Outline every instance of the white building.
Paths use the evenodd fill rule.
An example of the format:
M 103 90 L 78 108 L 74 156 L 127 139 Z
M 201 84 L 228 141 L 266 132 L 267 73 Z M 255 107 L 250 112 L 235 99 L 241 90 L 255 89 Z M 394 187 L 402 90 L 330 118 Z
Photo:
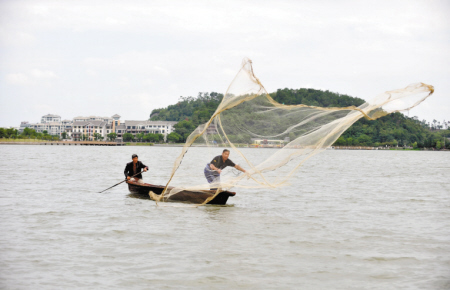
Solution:
M 40 123 L 61 122 L 61 117 L 59 115 L 47 114 L 48 115 L 42 116 L 41 121 L 42 122 Z
M 73 118 L 73 120 L 61 120 L 61 116 L 48 114 L 41 118 L 41 123 L 32 124 L 26 121 L 21 123 L 19 132 L 23 132 L 23 129 L 28 127 L 41 134 L 46 130 L 48 134 L 60 136 L 65 131 L 68 139 L 78 140 L 82 140 L 83 135 L 87 136 L 88 140 L 94 140 L 94 134 L 99 133 L 106 141 L 108 133 L 117 133 L 117 140 L 120 141 L 124 133 L 130 133 L 134 135 L 141 133 L 148 134 L 148 133 L 163 134 L 165 141 L 168 134 L 174 132 L 174 125 L 178 122 L 172 121 L 156 121 L 142 120 L 144 121 L 128 120 L 122 123 L 120 120 L 120 115 L 116 114 L 111 117 L 90 116 L 86 117 L 81 116 Z
M 35 130 L 35 131 L 39 133 L 43 133 L 45 130 L 50 135 L 56 135 L 60 136 L 62 132 L 66 131 L 65 130 L 65 127 L 63 126 L 61 122 L 46 122 L 48 123 L 43 123 L 31 124 L 30 128 Z
M 175 130 L 173 126 L 179 122 L 173 121 L 153 121 L 147 120 L 143 121 L 127 120 L 125 122 L 126 133 L 130 133 L 134 135 L 141 133 L 147 134 L 149 133 L 160 134 L 164 134 L 164 140 L 166 140 L 167 135 L 171 133 Z
M 112 117 L 108 117 L 92 116 L 84 117 L 81 116 L 73 118 L 73 122 L 80 122 L 97 121 L 101 121 L 109 123 L 111 123 L 113 122 L 113 118 Z
M 31 124 L 27 121 L 22 121 L 21 123 L 18 131 L 20 132 L 18 133 L 22 133 L 25 128 L 28 128 L 32 126 L 32 124 Z
M 103 121 L 88 121 L 84 122 L 74 122 L 72 126 L 72 130 L 71 134 L 74 141 L 79 141 L 83 139 L 83 135 L 87 137 L 89 141 L 90 140 L 94 140 L 95 138 L 95 133 L 96 133 L 100 134 L 105 140 L 106 134 L 107 136 L 106 130 L 107 132 L 106 127 L 107 123 Z
M 30 123 L 27 121 L 22 121 L 19 130 L 20 134 L 27 127 L 35 130 L 37 133 L 42 133 L 46 130 L 48 134 L 53 135 L 61 136 L 61 132 L 65 132 L 66 127 L 71 126 L 71 121 L 67 120 L 61 121 L 61 117 L 58 115 L 48 114 L 41 117 L 41 123 Z

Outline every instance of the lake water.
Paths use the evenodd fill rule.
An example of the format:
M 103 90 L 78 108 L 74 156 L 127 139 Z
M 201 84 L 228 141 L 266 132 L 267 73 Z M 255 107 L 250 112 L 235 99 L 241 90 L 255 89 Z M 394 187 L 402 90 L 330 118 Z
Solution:
M 182 204 L 168 203 L 157 206 L 154 201 L 130 197 L 127 186 L 123 184 L 103 193 L 98 192 L 122 180 L 124 168 L 132 153 L 137 153 L 142 161 L 151 167 L 143 180 L 157 184 L 165 184 L 174 159 L 180 153 L 180 148 L 145 147 L 89 147 L 0 145 L 0 174 L 0 288 L 5 289 L 312 289 L 450 289 L 450 152 L 373 151 L 347 151 L 327 150 L 308 160 L 292 181 L 292 186 L 276 190 L 238 190 L 237 196 L 229 198 L 227 206 L 188 207 Z M 201 154 L 201 149 L 196 148 L 191 154 Z M 204 163 L 198 169 L 203 172 Z

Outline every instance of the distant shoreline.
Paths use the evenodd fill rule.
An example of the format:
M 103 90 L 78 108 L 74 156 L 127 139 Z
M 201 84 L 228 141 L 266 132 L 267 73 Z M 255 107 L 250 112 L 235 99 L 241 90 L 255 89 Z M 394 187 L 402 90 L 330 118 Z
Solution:
M 35 145 L 58 146 L 129 146 L 170 147 L 175 147 L 179 148 L 184 146 L 184 144 L 177 143 L 167 144 L 156 144 L 148 143 L 148 145 L 144 143 L 135 143 L 137 144 L 129 143 L 103 142 L 101 141 L 39 141 L 19 142 L 9 141 L 11 142 L 0 141 L 0 145 Z M 401 148 L 403 147 L 395 148 L 380 148 L 374 147 L 350 146 L 340 147 L 336 146 L 327 148 L 327 150 L 369 150 L 392 151 L 390 150 L 399 151 L 450 151 L 450 150 L 446 149 L 423 149 Z M 280 147 L 261 147 L 257 149 L 277 149 Z M 208 147 L 204 145 L 202 146 L 191 146 L 194 147 Z M 240 148 L 254 148 L 252 147 L 237 147 Z
M 40 141 L 24 141 L 26 142 L 20 141 L 16 142 L 14 141 L 0 141 L 0 145 L 40 145 L 69 146 L 124 146 L 124 144 L 113 142 L 105 142 L 99 141 L 101 142 L 93 141 L 47 141 L 44 140 Z

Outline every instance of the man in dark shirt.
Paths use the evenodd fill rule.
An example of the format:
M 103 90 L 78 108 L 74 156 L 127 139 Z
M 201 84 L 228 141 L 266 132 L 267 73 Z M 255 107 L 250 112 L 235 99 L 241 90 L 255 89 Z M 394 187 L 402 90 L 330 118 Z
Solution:
M 145 173 L 148 169 L 149 168 L 140 161 L 138 161 L 138 156 L 134 153 L 132 156 L 132 162 L 128 163 L 127 164 L 124 171 L 125 176 L 127 180 L 135 181 L 139 183 L 143 183 L 142 176 L 141 171 L 143 170 Z M 133 178 L 131 177 L 134 176 Z
M 246 171 L 238 165 L 237 165 L 229 159 L 228 158 L 230 154 L 230 152 L 228 149 L 224 149 L 222 155 L 219 155 L 214 158 L 211 162 L 207 164 L 204 170 L 204 173 L 208 183 L 216 183 L 216 184 L 220 183 L 220 175 L 223 169 L 227 167 L 228 166 L 234 167 L 239 170 L 245 173 Z

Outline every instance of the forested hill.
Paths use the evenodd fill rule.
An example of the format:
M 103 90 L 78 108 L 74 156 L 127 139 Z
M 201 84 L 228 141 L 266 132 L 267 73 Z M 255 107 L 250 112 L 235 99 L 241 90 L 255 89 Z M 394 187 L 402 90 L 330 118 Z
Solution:
M 304 88 L 296 90 L 290 89 L 284 88 L 286 89 L 280 89 L 276 92 L 270 94 L 273 99 L 282 104 L 288 105 L 303 104 L 311 106 L 330 107 L 336 107 L 359 106 L 365 102 L 365 101 L 359 98 L 351 97 L 347 95 L 343 95 L 335 93 L 328 91 L 324 91 L 312 89 L 306 89 Z
M 395 113 L 386 116 L 374 121 L 370 121 L 363 118 L 358 121 L 354 124 L 336 141 L 335 145 L 340 146 L 383 146 L 387 145 L 392 146 L 414 146 L 419 148 L 426 147 L 440 148 L 443 143 L 443 133 L 449 130 L 441 132 L 433 132 L 429 130 L 425 120 L 420 121 L 416 118 L 410 118 L 399 113 Z M 151 114 L 151 120 L 159 120 L 178 121 L 179 123 L 175 125 L 177 134 L 182 135 L 178 142 L 183 142 L 198 125 L 207 122 L 214 112 L 222 99 L 223 95 L 218 93 L 213 92 L 211 93 L 199 93 L 196 98 L 190 97 L 181 97 L 178 103 L 165 108 L 153 110 Z M 286 88 L 270 94 L 274 100 L 285 105 L 302 104 L 325 107 L 344 107 L 353 105 L 358 106 L 364 103 L 362 99 L 327 91 L 311 89 L 288 89 Z
M 195 127 L 208 121 L 215 111 L 223 98 L 223 94 L 213 92 L 211 93 L 199 93 L 196 98 L 190 97 L 180 97 L 179 102 L 174 105 L 170 105 L 166 108 L 158 109 L 153 110 L 150 115 L 151 120 L 177 121 L 190 120 L 195 126 Z

